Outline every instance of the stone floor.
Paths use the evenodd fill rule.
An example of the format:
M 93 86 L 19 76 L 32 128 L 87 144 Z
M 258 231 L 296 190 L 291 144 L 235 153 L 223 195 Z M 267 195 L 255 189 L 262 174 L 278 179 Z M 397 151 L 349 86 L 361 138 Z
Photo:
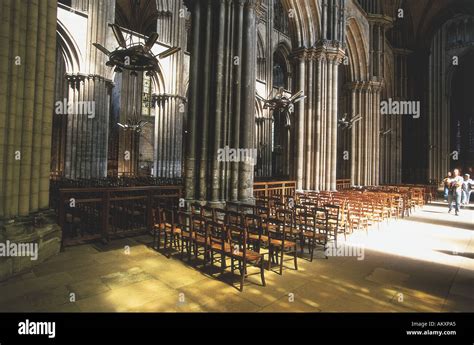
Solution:
M 238 291 L 238 277 L 227 274 L 219 276 L 218 271 L 194 267 L 174 256 L 170 259 L 150 248 L 151 237 L 146 236 L 117 240 L 108 245 L 86 245 L 68 248 L 63 253 L 36 267 L 33 271 L 0 284 L 0 312 L 27 311 L 61 311 L 65 312 L 96 311 L 147 312 L 172 311 L 277 312 L 287 311 L 304 312 L 334 311 L 409 312 L 474 311 L 474 209 L 464 210 L 459 217 L 447 213 L 446 204 L 436 203 L 416 211 L 411 217 L 371 228 L 368 235 L 364 232 L 358 232 L 348 237 L 345 248 L 364 249 L 361 256 L 330 257 L 326 261 L 318 251 L 319 258 L 312 262 L 300 258 L 298 271 L 293 270 L 290 261 L 282 276 L 266 270 L 267 287 L 261 287 L 258 274 L 249 278 L 242 293 Z

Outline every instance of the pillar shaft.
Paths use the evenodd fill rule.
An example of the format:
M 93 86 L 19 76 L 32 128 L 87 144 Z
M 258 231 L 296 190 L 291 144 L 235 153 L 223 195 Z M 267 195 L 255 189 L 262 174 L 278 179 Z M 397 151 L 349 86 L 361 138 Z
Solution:
M 0 40 L 3 48 L 0 53 L 0 161 L 5 162 L 0 167 L 0 218 L 11 218 L 17 216 L 24 216 L 49 206 L 49 172 L 51 141 L 51 120 L 53 112 L 56 45 L 56 2 L 32 0 L 27 2 L 10 0 L 1 2 L 2 18 Z
M 186 153 L 186 199 L 219 202 L 230 200 L 247 201 L 253 197 L 253 165 L 251 161 L 229 159 L 225 155 L 221 157 L 217 154 L 219 149 L 222 154 L 226 148 L 253 154 L 255 125 L 254 121 L 256 40 L 256 17 L 255 12 L 256 0 L 218 0 L 220 1 L 198 0 L 193 2 L 192 9 L 194 40 L 190 71 L 190 96 L 188 120 L 188 145 Z M 204 85 L 224 85 L 218 91 Z M 218 33 L 216 40 L 213 34 L 216 29 L 224 29 Z M 224 160 L 216 162 L 217 158 Z

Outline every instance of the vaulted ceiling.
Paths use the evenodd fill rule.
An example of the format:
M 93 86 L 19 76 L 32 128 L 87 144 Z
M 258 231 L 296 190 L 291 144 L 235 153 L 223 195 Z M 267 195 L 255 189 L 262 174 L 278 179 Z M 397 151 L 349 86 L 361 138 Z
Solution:
M 409 48 L 415 48 L 427 44 L 433 34 L 445 21 L 459 13 L 470 14 L 474 15 L 474 0 L 374 0 L 381 1 L 384 13 L 391 16 L 395 16 L 398 9 L 403 8 L 405 12 L 405 20 L 399 24 L 401 28 L 404 32 L 402 36 L 405 41 L 404 45 Z M 158 15 L 157 7 L 161 2 L 165 3 L 160 7 L 166 7 L 167 0 L 116 0 L 116 19 L 118 24 L 140 33 L 147 35 L 156 30 L 156 23 Z M 303 9 L 316 9 L 318 0 L 284 0 L 286 7 L 293 7 L 304 12 Z M 309 23 L 307 23 L 299 30 L 301 43 L 306 40 L 311 41 L 307 36 L 313 26 Z M 307 16 L 308 20 L 318 20 L 317 11 L 315 10 Z M 307 4 L 302 7 L 302 3 Z M 314 3 L 313 7 L 309 4 Z
M 156 24 L 158 13 L 156 0 L 116 0 L 116 20 L 117 24 L 124 27 L 147 36 L 156 30 Z
M 405 37 L 412 42 L 406 42 L 406 44 L 413 47 L 422 46 L 429 43 L 434 33 L 439 29 L 442 24 L 451 18 L 459 14 L 467 14 L 474 15 L 474 0 L 401 0 L 401 5 L 408 14 L 409 23 L 403 24 L 404 29 L 406 33 Z

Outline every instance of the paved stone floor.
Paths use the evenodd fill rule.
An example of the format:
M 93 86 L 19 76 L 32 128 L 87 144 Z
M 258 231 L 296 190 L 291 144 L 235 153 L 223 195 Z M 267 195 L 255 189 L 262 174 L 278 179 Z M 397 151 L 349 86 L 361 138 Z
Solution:
M 319 258 L 312 262 L 300 258 L 298 271 L 293 270 L 290 261 L 282 276 L 266 270 L 267 287 L 260 286 L 259 275 L 251 276 L 245 285 L 244 293 L 238 292 L 238 276 L 227 274 L 219 276 L 218 270 L 204 270 L 181 261 L 175 254 L 170 259 L 150 248 L 151 237 L 146 236 L 117 240 L 106 246 L 96 244 L 73 247 L 35 268 L 30 272 L 0 284 L 0 311 L 56 311 L 73 312 L 88 311 L 171 312 L 175 311 L 276 312 L 288 311 L 303 312 L 335 311 L 406 312 L 474 311 L 474 209 L 464 210 L 459 217 L 447 213 L 445 204 L 435 203 L 417 211 L 411 217 L 371 228 L 368 235 L 364 232 L 357 232 L 346 239 L 346 248 L 353 248 L 345 254 L 362 254 L 358 256 L 331 257 L 326 261 L 318 251 Z

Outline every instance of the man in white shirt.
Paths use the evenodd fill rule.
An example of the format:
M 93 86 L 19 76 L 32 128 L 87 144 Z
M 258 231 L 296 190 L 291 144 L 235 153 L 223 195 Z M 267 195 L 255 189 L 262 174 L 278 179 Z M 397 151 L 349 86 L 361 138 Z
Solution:
M 459 174 L 460 174 L 458 169 L 454 169 L 454 177 L 450 179 L 449 180 L 449 186 L 450 190 L 448 199 L 449 209 L 448 213 L 452 212 L 452 204 L 454 200 L 455 202 L 455 215 L 458 216 L 461 199 L 463 179 Z
M 469 205 L 470 201 L 470 197 L 472 190 L 472 186 L 474 185 L 474 181 L 471 179 L 469 174 L 464 174 L 464 179 L 462 185 L 462 197 L 461 204 L 464 205 Z

